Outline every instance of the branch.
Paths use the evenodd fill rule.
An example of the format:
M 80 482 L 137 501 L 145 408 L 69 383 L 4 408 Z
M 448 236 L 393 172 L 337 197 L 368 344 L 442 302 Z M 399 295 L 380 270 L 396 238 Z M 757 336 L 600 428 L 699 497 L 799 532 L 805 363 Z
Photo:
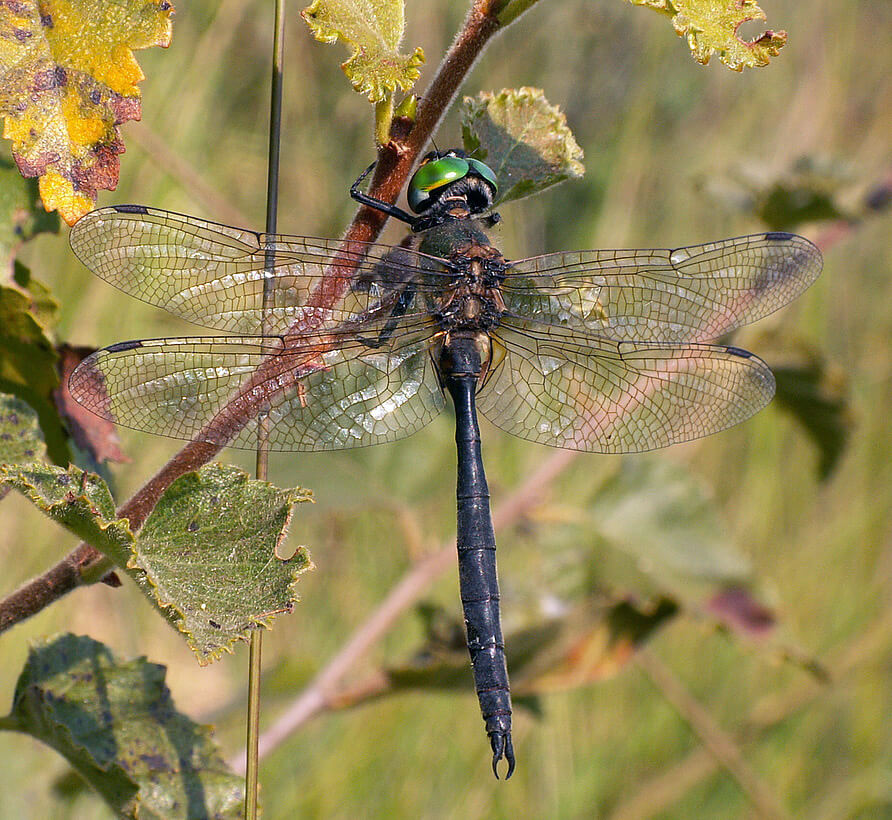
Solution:
M 788 814 L 767 786 L 748 764 L 735 740 L 719 726 L 712 716 L 690 693 L 670 669 L 666 666 L 649 650 L 641 650 L 636 657 L 639 666 L 695 733 L 701 742 L 715 759 L 735 780 L 760 817 L 775 820 L 786 818 Z
M 393 203 L 401 191 L 415 162 L 486 43 L 502 28 L 496 16 L 504 5 L 504 0 L 476 0 L 455 40 L 440 65 L 418 108 L 417 118 L 403 141 L 400 120 L 395 121 L 391 141 L 379 150 L 379 159 L 369 192 L 374 197 Z M 269 377 L 289 356 L 274 357 L 280 364 L 262 365 L 237 396 L 212 419 L 195 440 L 188 443 L 128 501 L 119 508 L 118 515 L 129 519 L 131 529 L 135 531 L 140 527 L 167 487 L 179 476 L 197 469 L 214 457 L 231 437 L 259 411 L 264 396 L 250 395 L 250 390 Z M 0 602 L 0 633 L 87 582 L 81 570 L 104 559 L 91 545 L 82 543 L 59 563 Z M 359 208 L 344 237 L 344 246 L 376 241 L 386 221 L 386 214 L 363 206 Z M 332 307 L 344 293 L 349 281 L 342 271 L 355 266 L 358 261 L 349 251 L 345 261 L 334 260 L 340 275 L 324 278 L 309 302 L 322 307 Z M 291 359 L 295 379 L 307 374 Z
M 671 806 L 704 780 L 717 772 L 721 764 L 708 748 L 699 746 L 678 763 L 662 770 L 655 776 L 641 784 L 631 796 L 619 804 L 610 815 L 610 820 L 646 820 L 660 814 L 671 813 Z M 735 731 L 736 742 L 741 745 L 755 742 L 791 716 L 797 714 L 820 695 L 827 692 L 827 687 L 817 685 L 814 677 L 810 676 L 805 681 L 798 680 L 780 694 L 769 694 L 752 706 L 747 717 Z M 850 643 L 837 647 L 826 661 L 837 689 L 844 685 L 846 678 L 856 671 L 863 670 L 864 664 L 875 663 L 879 653 L 885 652 L 889 634 L 892 629 L 892 610 L 887 609 L 873 624 Z

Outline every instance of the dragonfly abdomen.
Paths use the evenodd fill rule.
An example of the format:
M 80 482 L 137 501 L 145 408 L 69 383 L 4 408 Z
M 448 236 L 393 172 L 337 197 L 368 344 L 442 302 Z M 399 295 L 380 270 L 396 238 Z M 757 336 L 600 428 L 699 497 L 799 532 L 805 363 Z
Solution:
M 483 466 L 479 428 L 476 416 L 475 397 L 482 366 L 477 334 L 460 332 L 451 335 L 440 356 L 441 375 L 455 405 L 457 458 L 457 543 L 461 597 L 467 633 L 467 640 L 478 698 L 493 752 L 493 770 L 497 775 L 497 764 L 503 757 L 508 763 L 507 777 L 511 776 L 515 764 L 511 734 L 511 703 L 500 617 L 494 531 L 491 518 L 488 487 Z

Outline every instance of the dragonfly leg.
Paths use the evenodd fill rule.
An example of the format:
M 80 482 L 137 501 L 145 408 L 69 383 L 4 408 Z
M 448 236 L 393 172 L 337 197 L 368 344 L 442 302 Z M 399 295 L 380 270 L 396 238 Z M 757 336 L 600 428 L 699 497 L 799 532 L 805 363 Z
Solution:
M 384 213 L 410 225 L 414 225 L 416 218 L 407 212 L 394 205 L 373 197 L 359 190 L 359 185 L 374 168 L 378 162 L 374 162 L 360 175 L 350 188 L 350 194 L 353 199 L 361 204 Z
M 391 337 L 397 328 L 401 317 L 405 314 L 413 302 L 416 290 L 413 284 L 409 283 L 402 291 L 390 314 L 387 322 L 376 339 L 362 336 L 357 337 L 360 342 L 371 348 L 378 348 L 384 345 Z

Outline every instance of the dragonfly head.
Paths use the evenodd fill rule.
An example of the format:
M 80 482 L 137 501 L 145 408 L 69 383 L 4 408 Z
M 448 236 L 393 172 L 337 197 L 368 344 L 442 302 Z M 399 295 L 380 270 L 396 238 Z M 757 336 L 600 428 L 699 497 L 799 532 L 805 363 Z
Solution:
M 411 211 L 431 217 L 424 222 L 445 220 L 451 218 L 471 216 L 482 213 L 491 207 L 497 192 L 496 176 L 490 167 L 457 148 L 446 152 L 433 151 L 427 154 L 408 184 L 407 196 Z

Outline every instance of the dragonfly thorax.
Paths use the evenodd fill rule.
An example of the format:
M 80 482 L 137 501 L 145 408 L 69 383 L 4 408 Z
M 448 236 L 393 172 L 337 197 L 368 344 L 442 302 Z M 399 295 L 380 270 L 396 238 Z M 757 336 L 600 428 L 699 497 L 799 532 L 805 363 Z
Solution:
M 466 261 L 466 267 L 456 274 L 456 279 L 447 290 L 434 314 L 442 329 L 447 331 L 462 330 L 486 333 L 497 327 L 506 307 L 499 288 L 500 280 L 500 273 L 505 264 L 499 260 L 473 258 Z

